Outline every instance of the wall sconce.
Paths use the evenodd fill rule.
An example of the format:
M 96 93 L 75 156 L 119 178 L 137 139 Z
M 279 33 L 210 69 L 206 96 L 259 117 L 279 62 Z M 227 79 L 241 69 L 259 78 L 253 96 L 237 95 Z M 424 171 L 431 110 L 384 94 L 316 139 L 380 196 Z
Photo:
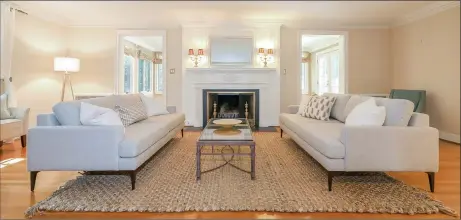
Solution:
M 264 48 L 260 48 L 259 47 L 258 52 L 260 56 L 260 58 L 264 65 L 264 67 L 267 67 L 267 63 L 273 61 L 273 59 L 272 55 L 274 54 L 273 49 L 267 49 L 267 54 L 265 51 L 266 49 Z
M 194 63 L 194 67 L 198 67 L 198 63 L 200 63 L 203 55 L 204 55 L 204 53 L 203 49 L 198 49 L 197 54 L 198 55 L 195 55 L 194 50 L 195 49 L 189 49 L 188 54 L 189 55 L 191 60 Z

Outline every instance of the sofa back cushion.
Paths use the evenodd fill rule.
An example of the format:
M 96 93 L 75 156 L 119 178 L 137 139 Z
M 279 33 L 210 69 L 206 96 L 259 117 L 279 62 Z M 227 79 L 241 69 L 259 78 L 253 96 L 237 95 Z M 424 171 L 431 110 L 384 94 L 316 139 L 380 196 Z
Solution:
M 139 100 L 140 98 L 139 94 L 131 94 L 129 95 L 114 95 L 103 97 L 71 101 L 61 102 L 53 106 L 53 111 L 57 119 L 61 125 L 66 126 L 74 126 L 83 125 L 80 121 L 80 110 L 81 102 L 84 102 L 98 106 L 106 108 L 114 109 L 116 105 L 125 106 L 130 106 L 134 101 L 132 100 Z
M 335 119 L 344 123 L 346 119 L 346 115 L 344 114 L 346 106 L 348 102 L 352 95 L 346 94 L 325 93 L 324 93 L 323 96 L 335 96 L 336 98 L 336 100 L 332 108 L 330 116 L 331 117 Z
M 384 106 L 386 110 L 386 118 L 383 126 L 408 126 L 412 113 L 413 113 L 414 103 L 408 100 L 400 99 L 394 99 L 382 98 L 374 97 L 377 106 Z M 365 96 L 352 95 L 347 104 L 344 113 L 345 117 L 347 117 L 355 106 L 367 100 L 372 97 Z

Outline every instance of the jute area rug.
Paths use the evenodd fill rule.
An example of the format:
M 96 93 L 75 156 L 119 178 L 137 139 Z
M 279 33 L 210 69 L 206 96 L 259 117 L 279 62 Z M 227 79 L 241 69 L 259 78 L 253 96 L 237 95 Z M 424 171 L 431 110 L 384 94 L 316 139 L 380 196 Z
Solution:
M 256 180 L 251 180 L 250 175 L 228 165 L 214 171 L 202 174 L 200 182 L 195 181 L 195 145 L 200 132 L 187 132 L 184 138 L 176 137 L 154 156 L 137 175 L 136 189 L 132 191 L 129 177 L 118 175 L 83 175 L 69 181 L 46 199 L 29 208 L 25 213 L 29 218 L 40 211 L 84 212 L 161 212 L 210 211 L 257 211 L 280 212 L 353 212 L 419 214 L 443 213 L 456 216 L 455 212 L 438 201 L 431 198 L 431 194 L 424 190 L 407 185 L 383 173 L 365 174 L 358 176 L 343 176 L 333 178 L 333 191 L 327 190 L 327 173 L 318 163 L 294 143 L 288 136 L 281 138 L 277 132 L 255 132 L 256 146 Z M 202 170 L 210 169 L 223 163 L 221 156 L 202 156 Z M 250 170 L 250 159 L 245 157 L 240 157 L 232 163 L 246 170 Z M 246 147 L 241 147 L 241 151 L 247 151 Z

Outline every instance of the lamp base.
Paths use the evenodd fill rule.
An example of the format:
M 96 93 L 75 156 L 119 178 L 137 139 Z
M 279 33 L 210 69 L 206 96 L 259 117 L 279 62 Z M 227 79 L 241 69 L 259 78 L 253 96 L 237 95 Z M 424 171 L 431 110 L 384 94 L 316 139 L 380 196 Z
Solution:
M 62 86 L 61 97 L 61 102 L 64 101 L 64 97 L 66 88 L 66 84 L 68 83 L 70 87 L 71 90 L 72 100 L 75 100 L 73 88 L 71 80 L 71 78 L 70 74 L 66 73 L 65 72 Z

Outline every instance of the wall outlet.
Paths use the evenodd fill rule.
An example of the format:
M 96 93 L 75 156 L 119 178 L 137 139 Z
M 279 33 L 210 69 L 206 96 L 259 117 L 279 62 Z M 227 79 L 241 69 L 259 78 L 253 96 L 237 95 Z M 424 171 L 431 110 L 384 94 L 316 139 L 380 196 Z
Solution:
M 191 125 L 190 121 L 186 120 L 185 123 L 186 126 L 190 126 Z
M 170 69 L 170 74 L 175 74 L 175 69 L 173 68 L 174 69 Z

